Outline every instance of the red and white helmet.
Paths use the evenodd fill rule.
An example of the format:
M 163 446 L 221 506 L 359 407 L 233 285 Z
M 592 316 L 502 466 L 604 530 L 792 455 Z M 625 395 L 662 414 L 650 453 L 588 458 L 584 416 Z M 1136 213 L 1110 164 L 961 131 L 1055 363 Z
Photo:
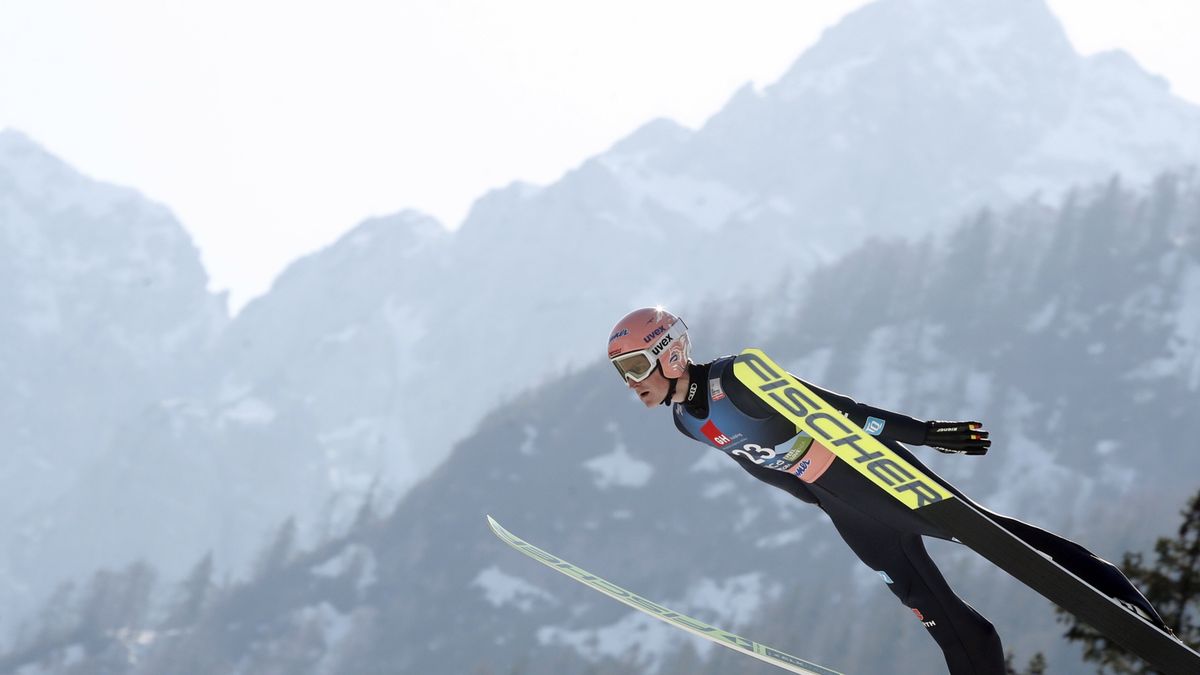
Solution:
M 685 373 L 690 356 L 690 347 L 686 325 L 682 320 L 660 307 L 637 309 L 623 317 L 611 331 L 608 346 L 608 357 L 624 379 L 640 382 L 647 379 L 657 364 L 668 379 L 677 379 Z

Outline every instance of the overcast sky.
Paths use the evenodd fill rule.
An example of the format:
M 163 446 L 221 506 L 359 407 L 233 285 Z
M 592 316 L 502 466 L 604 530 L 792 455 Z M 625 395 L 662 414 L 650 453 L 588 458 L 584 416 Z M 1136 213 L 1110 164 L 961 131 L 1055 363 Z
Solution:
M 173 209 L 200 247 L 215 289 L 231 289 L 234 308 L 264 291 L 287 262 L 329 243 L 365 217 L 414 208 L 433 214 L 449 228 L 458 227 L 476 196 L 516 179 L 545 184 L 655 116 L 665 116 L 696 128 L 743 83 L 770 84 L 827 27 L 864 0 L 700 2 L 693 0 L 574 2 L 559 0 L 423 0 L 312 2 L 294 0 L 0 0 L 0 126 L 19 129 L 79 169 L 99 179 L 134 187 Z M 1169 79 L 1177 95 L 1200 102 L 1200 0 L 1048 0 L 1081 53 L 1123 47 L 1146 68 Z

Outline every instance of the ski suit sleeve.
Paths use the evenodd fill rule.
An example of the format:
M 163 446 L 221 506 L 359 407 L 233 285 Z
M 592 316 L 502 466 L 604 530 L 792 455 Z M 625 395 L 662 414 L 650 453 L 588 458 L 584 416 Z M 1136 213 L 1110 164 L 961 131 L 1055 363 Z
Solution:
M 892 440 L 913 445 L 922 445 L 926 442 L 927 423 L 902 414 L 862 404 L 847 396 L 823 389 L 803 380 L 799 380 L 829 404 L 847 416 L 855 423 L 882 440 Z M 737 407 L 751 415 L 762 418 L 779 414 L 734 378 L 724 378 L 721 383 Z M 870 417 L 876 420 L 868 424 Z
M 883 440 L 892 440 L 913 445 L 922 445 L 926 442 L 927 423 L 903 414 L 862 404 L 847 396 L 823 389 L 803 380 L 800 381 L 823 399 L 848 417 L 856 424 Z M 867 425 L 869 417 L 881 421 L 882 426 L 877 422 Z

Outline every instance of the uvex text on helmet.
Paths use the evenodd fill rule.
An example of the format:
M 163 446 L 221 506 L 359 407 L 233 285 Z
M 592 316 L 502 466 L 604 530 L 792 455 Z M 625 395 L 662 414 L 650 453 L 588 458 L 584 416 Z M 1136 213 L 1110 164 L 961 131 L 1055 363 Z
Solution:
M 610 360 L 636 352 L 644 352 L 649 359 L 656 361 L 666 378 L 677 379 L 685 373 L 690 355 L 690 346 L 685 323 L 675 315 L 660 307 L 649 307 L 635 310 L 619 320 L 610 333 L 608 344 L 608 355 Z

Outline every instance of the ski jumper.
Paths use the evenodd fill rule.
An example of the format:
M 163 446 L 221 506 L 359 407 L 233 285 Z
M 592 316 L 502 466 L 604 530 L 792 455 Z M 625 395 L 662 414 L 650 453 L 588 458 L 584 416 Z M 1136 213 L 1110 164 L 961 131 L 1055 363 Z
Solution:
M 1000 638 L 992 624 L 953 592 L 924 547 L 922 537 L 952 538 L 899 503 L 797 428 L 750 391 L 733 374 L 733 355 L 704 364 L 689 364 L 690 385 L 684 402 L 671 405 L 677 429 L 690 437 L 725 452 L 754 477 L 819 507 L 829 516 L 841 537 L 865 565 L 876 571 L 903 604 L 911 609 L 943 651 L 951 675 L 1006 675 Z M 924 444 L 927 423 L 897 413 L 868 406 L 804 382 L 817 394 L 887 446 L 964 501 L 985 512 L 992 520 L 1105 594 L 1130 602 L 1157 618 L 1154 609 L 1117 568 L 1073 542 L 1020 521 L 982 509 L 918 461 L 901 443 Z

